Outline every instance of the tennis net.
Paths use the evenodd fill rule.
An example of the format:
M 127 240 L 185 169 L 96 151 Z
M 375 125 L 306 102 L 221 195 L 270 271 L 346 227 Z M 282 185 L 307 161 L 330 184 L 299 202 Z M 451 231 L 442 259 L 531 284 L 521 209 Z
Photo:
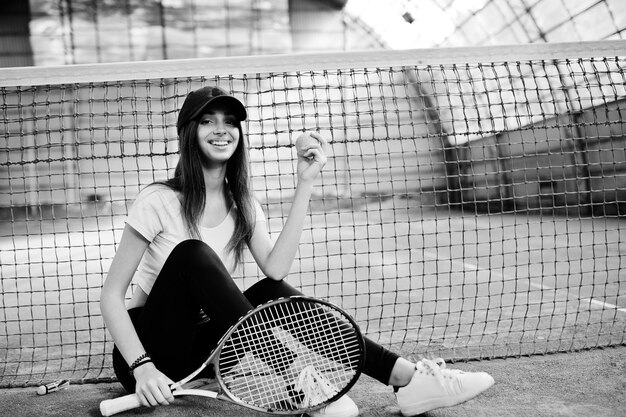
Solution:
M 0 70 L 0 386 L 24 386 L 59 377 L 86 382 L 113 379 L 109 352 L 113 348 L 99 312 L 99 292 L 120 237 L 128 207 L 142 187 L 172 175 L 177 158 L 176 114 L 189 90 L 216 83 L 240 98 L 248 108 L 247 132 L 255 193 L 267 214 L 271 234 L 279 234 L 295 188 L 294 138 L 303 130 L 319 130 L 330 140 L 332 156 L 316 188 L 298 255 L 288 280 L 306 293 L 333 301 L 348 309 L 369 337 L 406 354 L 433 354 L 453 361 L 573 351 L 626 343 L 626 125 L 626 42 L 610 41 L 587 43 L 213 59 Z M 249 255 L 236 281 L 245 289 L 261 277 Z

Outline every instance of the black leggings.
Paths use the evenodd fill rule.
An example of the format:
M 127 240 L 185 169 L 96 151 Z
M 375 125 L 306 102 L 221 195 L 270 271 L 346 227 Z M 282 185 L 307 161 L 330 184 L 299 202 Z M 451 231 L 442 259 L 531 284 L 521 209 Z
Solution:
M 198 240 L 187 240 L 176 246 L 165 263 L 143 307 L 131 309 L 129 313 L 142 343 L 159 370 L 175 381 L 182 379 L 200 366 L 225 332 L 242 316 L 255 307 L 274 299 L 303 294 L 282 280 L 278 281 L 268 278 L 261 280 L 242 293 L 215 252 L 206 244 Z M 365 337 L 366 358 L 364 373 L 387 385 L 398 355 L 386 349 Z M 135 392 L 135 380 L 128 372 L 128 365 L 118 350 L 114 347 L 113 364 L 116 375 L 128 392 Z M 198 324 L 200 308 L 210 319 Z M 211 370 L 206 370 L 202 376 L 211 376 Z

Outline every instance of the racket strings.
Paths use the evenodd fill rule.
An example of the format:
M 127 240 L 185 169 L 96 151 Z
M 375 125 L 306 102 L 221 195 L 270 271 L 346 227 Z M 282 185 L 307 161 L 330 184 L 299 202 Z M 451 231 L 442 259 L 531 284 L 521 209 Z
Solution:
M 257 407 L 290 410 L 322 404 L 346 387 L 354 377 L 362 356 L 362 347 L 360 336 L 349 321 L 340 313 L 324 305 L 303 301 L 278 303 L 269 306 L 242 323 L 222 349 L 219 365 L 226 388 L 235 398 Z
M 303 393 L 299 404 L 304 407 L 311 407 L 317 405 L 338 394 L 339 390 L 313 366 L 309 365 L 303 369 L 296 381 L 295 390 Z
M 349 327 L 332 311 L 319 312 L 320 307 L 308 305 L 291 305 L 287 307 L 296 308 L 310 307 L 314 310 L 310 309 L 292 312 L 299 322 L 307 325 L 300 325 L 288 330 L 297 340 L 304 341 L 305 347 L 298 345 L 300 349 L 296 352 L 299 358 L 309 354 L 319 354 L 344 366 L 333 366 L 324 370 L 328 372 L 336 372 L 332 379 L 352 378 L 353 371 L 346 377 L 345 373 L 356 368 L 361 352 L 358 336 L 353 327 Z
M 296 350 L 296 355 L 300 358 L 306 354 L 318 354 L 323 356 L 350 368 L 354 368 L 355 362 L 361 353 L 358 337 L 353 328 L 346 326 L 334 312 L 324 311 L 318 306 L 313 305 L 289 304 L 284 307 L 291 309 L 288 313 L 288 320 L 283 316 L 275 320 L 276 329 L 283 328 L 302 344 L 291 344 L 287 349 Z M 299 307 L 298 311 L 292 310 Z
M 313 337 L 307 344 L 317 351 L 323 351 L 332 352 L 334 355 L 340 352 L 349 352 L 351 348 L 355 348 L 355 343 L 357 336 L 352 327 L 347 327 L 340 322 L 340 318 L 327 313 L 322 315 L 315 312 L 299 312 L 296 316 L 302 316 L 298 320 L 308 325 L 302 325 L 289 330 L 299 340 L 305 340 L 305 338 L 311 338 L 311 330 L 315 332 L 324 331 L 323 337 Z M 316 345 L 312 345 L 315 341 Z

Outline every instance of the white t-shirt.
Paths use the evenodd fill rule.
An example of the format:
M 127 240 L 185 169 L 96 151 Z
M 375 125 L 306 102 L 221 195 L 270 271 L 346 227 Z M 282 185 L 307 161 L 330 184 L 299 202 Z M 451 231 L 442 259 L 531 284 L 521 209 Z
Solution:
M 165 185 L 156 184 L 144 188 L 139 194 L 129 211 L 126 223 L 150 242 L 134 277 L 134 281 L 148 295 L 161 269 L 174 247 L 181 242 L 192 238 L 184 221 L 183 208 L 175 192 Z M 235 230 L 235 208 L 231 208 L 228 214 L 220 224 L 212 228 L 200 227 L 201 240 L 211 247 L 220 258 L 230 273 L 234 274 L 239 266 L 235 264 L 233 252 L 227 249 L 228 243 Z M 254 204 L 256 215 L 256 221 L 266 221 L 262 208 L 255 199 Z

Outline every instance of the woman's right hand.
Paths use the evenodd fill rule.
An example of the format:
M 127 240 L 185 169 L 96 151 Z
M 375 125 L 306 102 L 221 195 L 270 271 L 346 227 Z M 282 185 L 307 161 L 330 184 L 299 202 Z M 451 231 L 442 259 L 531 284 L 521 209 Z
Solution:
M 168 405 L 174 401 L 174 397 L 169 386 L 175 382 L 157 369 L 151 361 L 140 366 L 132 372 L 136 381 L 136 394 L 138 395 L 142 405 L 147 406 Z
M 317 177 L 327 161 L 326 151 L 328 147 L 328 141 L 322 135 L 317 132 L 302 133 L 296 141 L 297 154 L 298 158 L 297 169 L 298 181 L 312 181 Z

